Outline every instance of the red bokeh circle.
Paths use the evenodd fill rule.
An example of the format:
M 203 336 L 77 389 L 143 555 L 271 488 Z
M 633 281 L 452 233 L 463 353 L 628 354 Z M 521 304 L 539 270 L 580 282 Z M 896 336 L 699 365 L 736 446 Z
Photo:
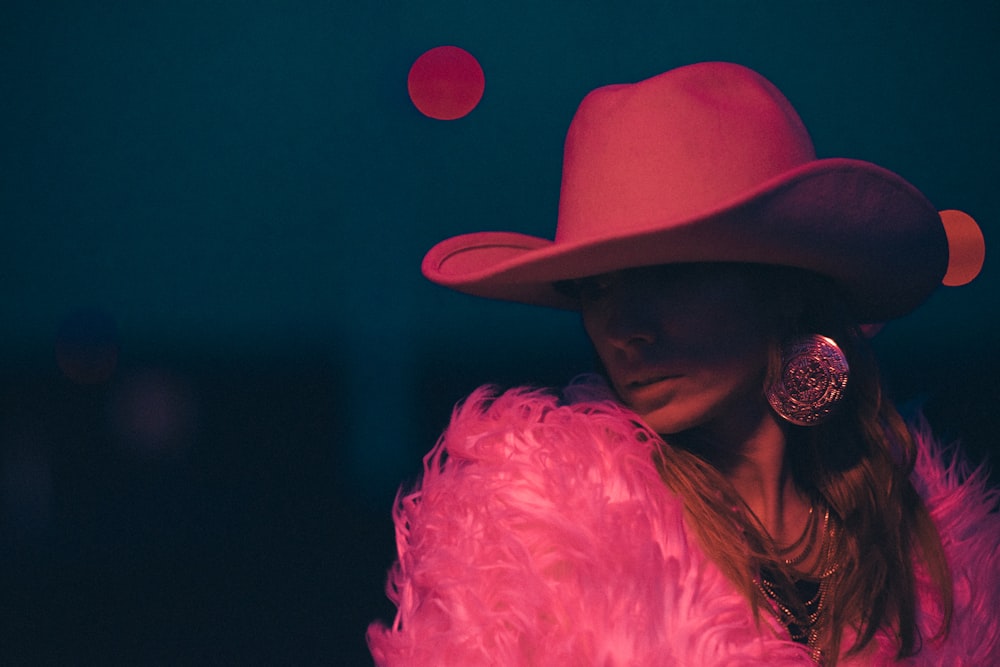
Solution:
M 985 241 L 982 231 L 974 219 L 966 213 L 956 210 L 944 210 L 939 213 L 945 229 L 949 247 L 949 262 L 946 274 L 942 282 L 945 286 L 960 286 L 971 282 L 981 271 L 985 258 Z
M 439 46 L 425 52 L 412 64 L 408 77 L 408 90 L 410 98 L 418 110 L 428 117 L 440 120 L 454 120 L 465 116 L 477 106 L 483 95 L 485 84 L 485 77 L 478 60 L 467 51 L 455 46 Z

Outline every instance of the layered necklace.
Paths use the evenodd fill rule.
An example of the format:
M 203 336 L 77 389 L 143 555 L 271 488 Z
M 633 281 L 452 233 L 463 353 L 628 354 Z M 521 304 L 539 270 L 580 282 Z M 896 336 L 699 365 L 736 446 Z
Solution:
M 784 547 L 774 546 L 775 560 L 772 564 L 762 566 L 754 582 L 767 602 L 767 606 L 781 624 L 787 628 L 792 639 L 807 646 L 814 662 L 822 664 L 821 640 L 826 608 L 833 577 L 840 567 L 835 557 L 836 543 L 836 530 L 830 520 L 830 508 L 824 508 L 821 522 L 815 509 L 811 507 L 803 533 L 792 543 Z M 781 574 L 792 572 L 811 557 L 816 557 L 816 564 L 811 569 L 814 574 L 789 579 Z M 781 585 L 780 581 L 786 581 L 789 585 Z

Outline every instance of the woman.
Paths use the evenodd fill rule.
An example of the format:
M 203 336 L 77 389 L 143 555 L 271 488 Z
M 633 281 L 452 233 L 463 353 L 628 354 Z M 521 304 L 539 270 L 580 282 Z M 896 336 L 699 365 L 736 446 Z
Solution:
M 915 309 L 942 279 L 948 264 L 948 244 L 939 213 L 901 177 L 868 163 L 844 159 L 816 160 L 810 138 L 792 107 L 773 85 L 746 67 L 702 62 L 636 84 L 599 88 L 583 100 L 567 135 L 558 225 L 554 242 L 512 233 L 477 233 L 446 240 L 427 253 L 423 273 L 435 282 L 479 296 L 578 309 L 601 364 L 601 376 L 584 378 L 561 392 L 478 390 L 460 406 L 425 467 L 420 489 L 402 498 L 395 514 L 400 555 L 388 591 L 400 610 L 392 628 L 370 627 L 369 645 L 379 665 L 990 665 L 1000 657 L 1000 521 L 982 473 L 963 475 L 957 464 L 945 465 L 924 430 L 908 428 L 881 391 L 859 324 L 884 321 Z

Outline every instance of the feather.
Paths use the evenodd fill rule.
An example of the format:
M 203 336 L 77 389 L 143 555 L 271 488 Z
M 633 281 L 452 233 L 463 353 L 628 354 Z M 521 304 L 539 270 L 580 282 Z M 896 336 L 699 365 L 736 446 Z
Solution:
M 399 610 L 391 628 L 376 622 L 368 628 L 368 641 L 375 663 L 383 667 L 436 665 L 592 665 L 604 667 L 663 665 L 738 667 L 811 665 L 808 652 L 767 616 L 755 621 L 748 602 L 701 550 L 685 520 L 682 504 L 661 482 L 650 453 L 657 437 L 616 401 L 602 382 L 585 377 L 564 389 L 564 400 L 544 390 L 515 389 L 502 393 L 482 387 L 457 406 L 448 429 L 426 458 L 420 487 L 397 498 L 394 513 L 399 558 L 390 573 L 386 591 Z M 937 503 L 933 515 L 948 535 L 946 549 L 959 578 L 966 578 L 955 624 L 967 624 L 925 655 L 936 661 L 911 664 L 988 665 L 997 645 L 996 626 L 984 631 L 983 613 L 1000 607 L 995 580 L 988 587 L 972 586 L 983 570 L 973 562 L 982 558 L 996 580 L 997 544 L 983 539 L 983 529 L 996 531 L 995 497 L 984 490 L 982 474 L 965 481 L 935 458 L 922 458 L 917 465 L 924 492 Z M 852 664 L 891 664 L 892 642 L 881 636 L 869 661 Z M 964 658 L 951 644 L 969 642 L 973 634 L 990 641 Z M 921 621 L 933 628 L 934 608 L 931 603 Z M 971 517 L 966 514 L 969 502 L 977 505 Z

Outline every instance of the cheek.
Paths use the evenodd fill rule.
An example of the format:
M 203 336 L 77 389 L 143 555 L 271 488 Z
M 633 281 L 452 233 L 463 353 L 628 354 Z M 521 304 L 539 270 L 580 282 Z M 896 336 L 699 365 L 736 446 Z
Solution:
M 603 360 L 605 351 L 610 348 L 610 343 L 606 334 L 606 330 L 597 314 L 591 311 L 589 312 L 584 312 L 581 317 L 583 328 L 594 349 Z
M 735 334 L 725 338 L 707 337 L 697 341 L 692 341 L 684 356 L 683 367 L 687 374 L 683 385 L 679 386 L 673 402 L 673 407 L 693 417 L 703 418 L 712 416 L 737 402 L 755 401 L 763 395 L 765 379 L 769 365 L 769 345 L 761 339 L 750 336 L 742 337 Z
M 715 384 L 720 392 L 735 392 L 761 388 L 769 366 L 770 343 L 757 337 L 734 334 L 726 338 L 711 340 L 705 339 L 705 345 L 700 348 L 700 358 L 694 362 L 704 371 L 700 374 L 706 385 Z
M 581 312 L 580 320 L 584 330 L 592 344 L 596 345 L 594 323 L 594 319 L 592 315 L 589 315 L 587 311 Z
M 593 369 L 614 384 L 615 377 L 615 355 L 612 347 L 606 344 L 602 345 L 600 340 L 596 340 L 591 336 L 591 347 L 593 351 L 592 364 L 597 367 Z
M 645 422 L 658 433 L 668 435 L 728 419 L 730 415 L 744 414 L 747 406 L 763 404 L 764 391 L 763 387 L 764 369 L 759 365 L 749 365 L 744 366 L 704 367 L 698 372 L 685 378 L 684 382 L 670 398 L 654 406 L 639 411 Z
M 677 329 L 683 333 L 683 337 L 675 342 L 684 345 L 689 358 L 699 360 L 709 367 L 756 367 L 766 365 L 774 336 L 774 328 L 761 314 L 758 310 L 749 308 L 750 300 L 733 300 L 705 310 L 699 318 L 694 318 Z

